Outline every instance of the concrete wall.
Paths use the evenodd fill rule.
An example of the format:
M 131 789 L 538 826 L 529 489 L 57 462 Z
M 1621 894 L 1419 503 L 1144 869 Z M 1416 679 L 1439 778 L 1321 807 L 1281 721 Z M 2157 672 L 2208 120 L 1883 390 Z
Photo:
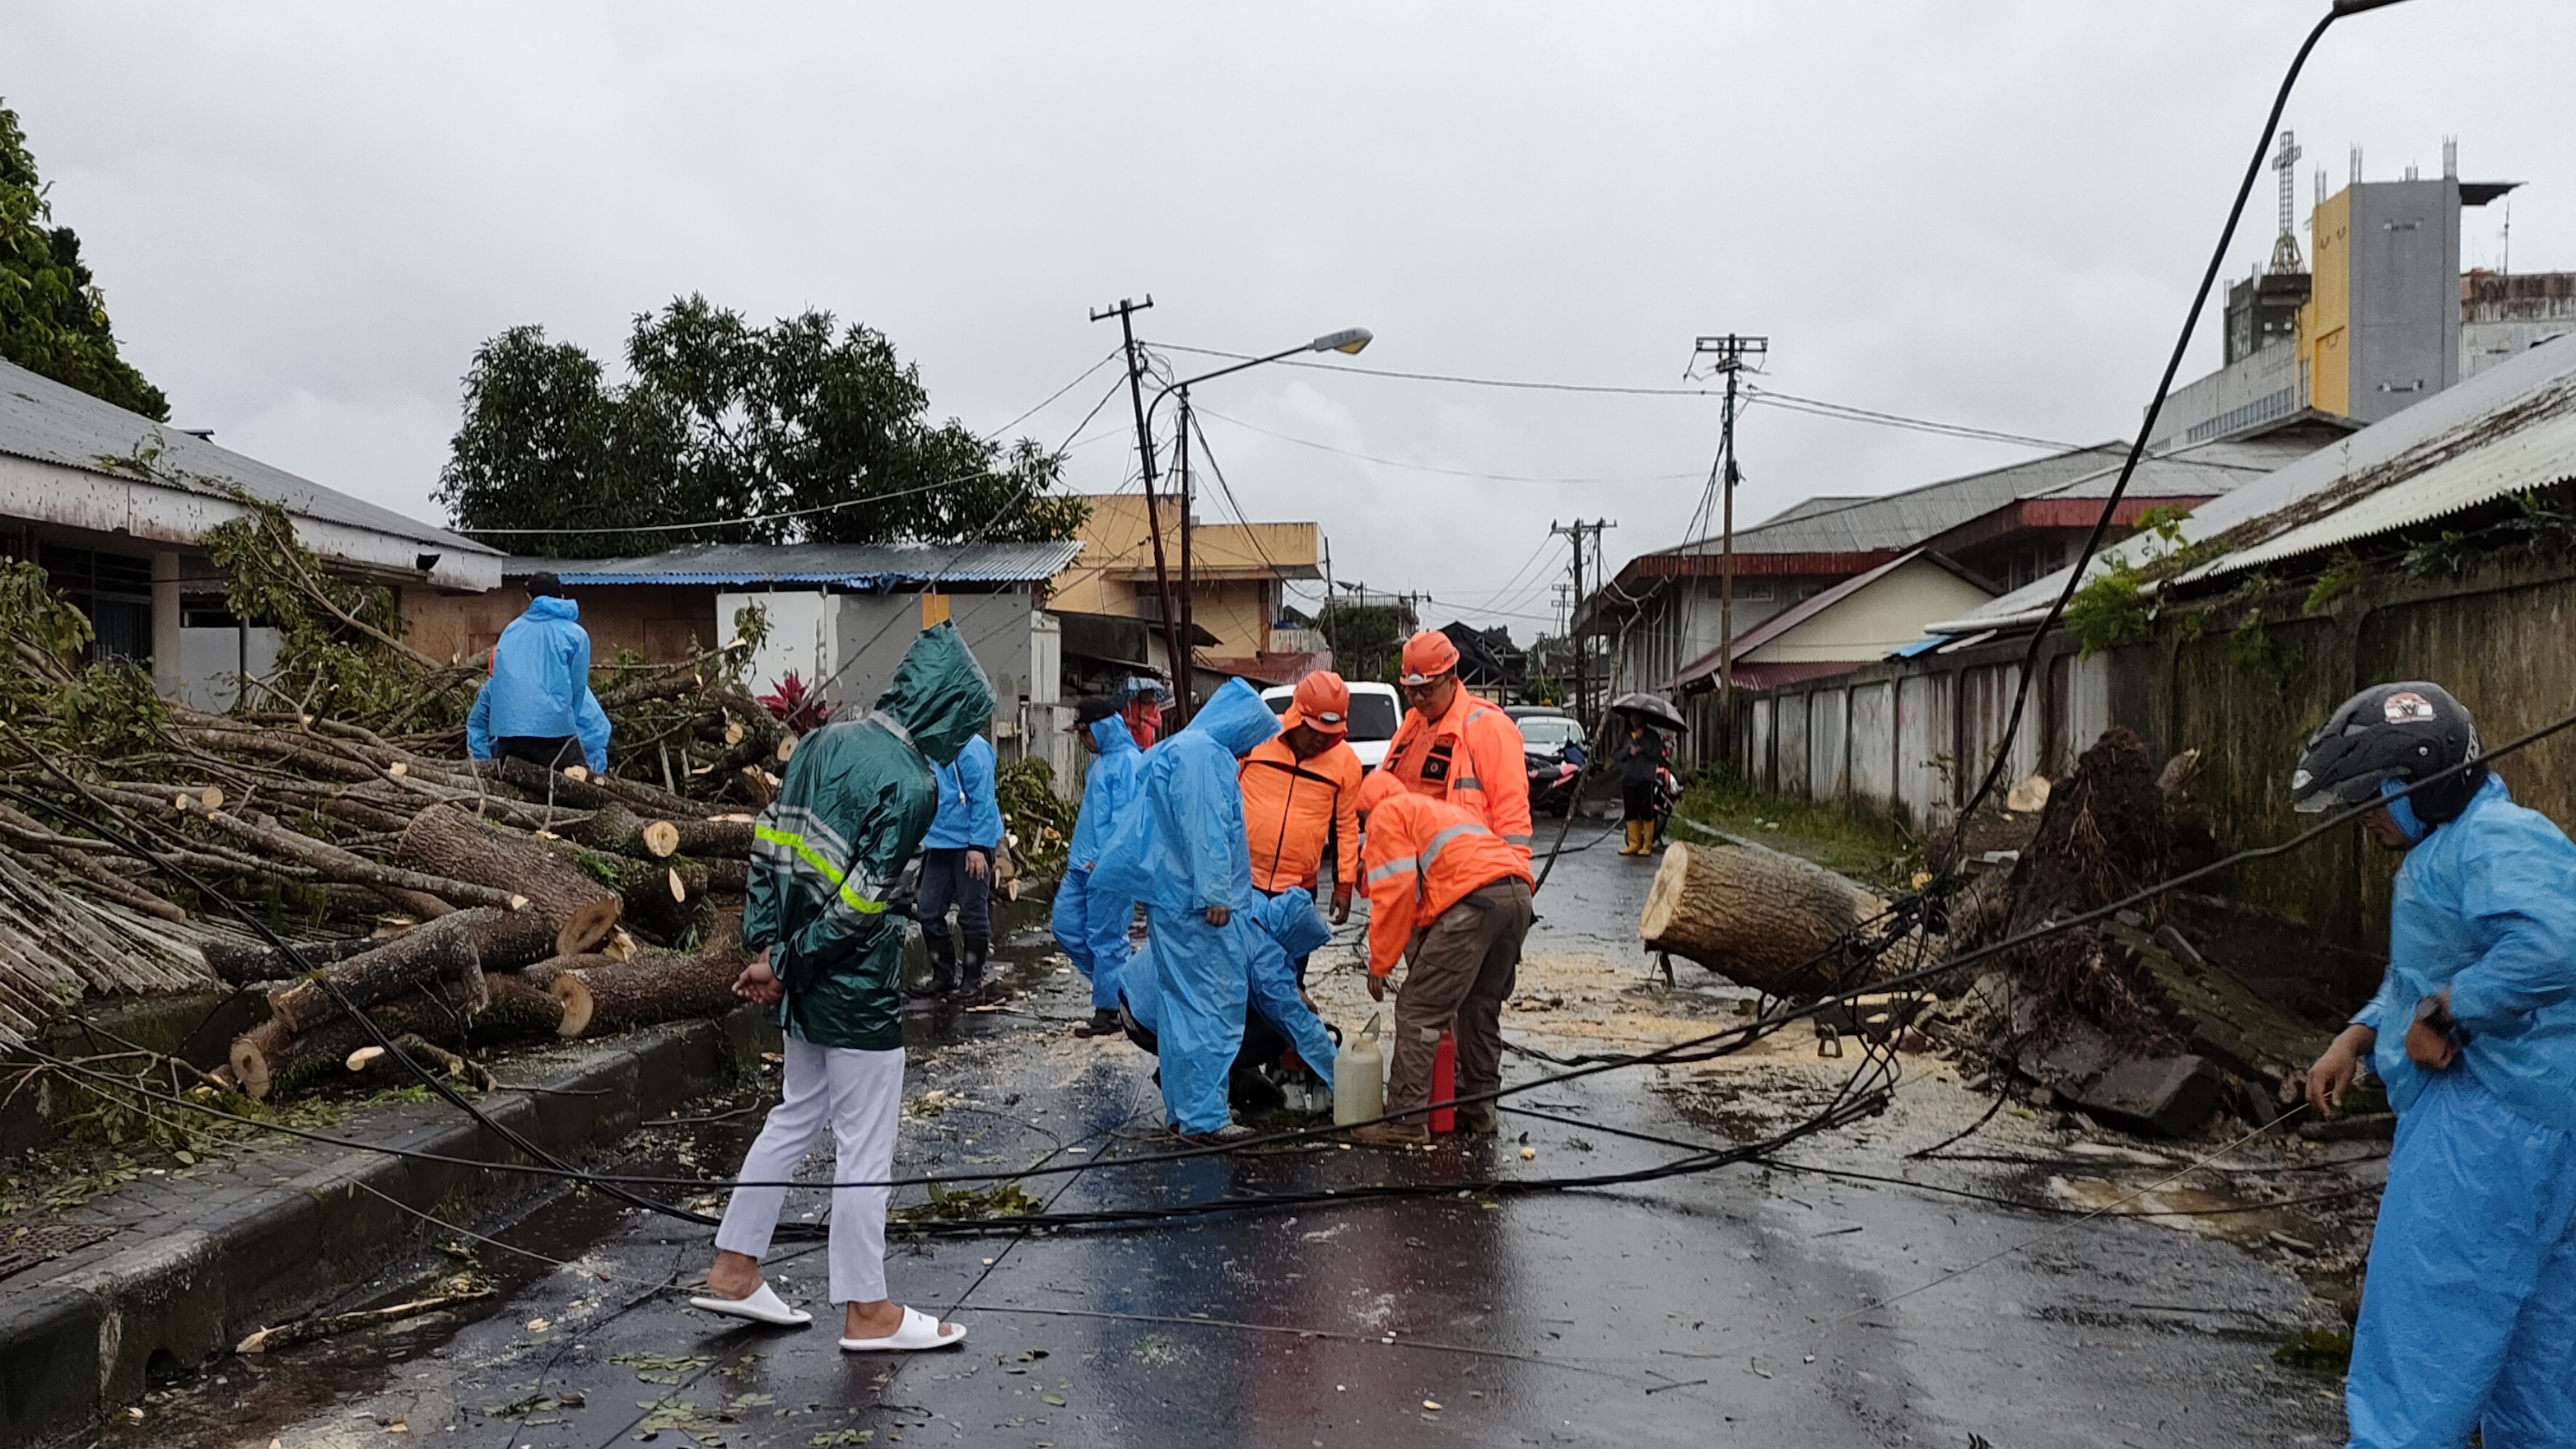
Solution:
M 2312 822 L 2290 811 L 2286 785 L 2306 735 L 2343 699 L 2371 682 L 2424 677 L 2445 684 L 2475 713 L 2490 749 L 2567 713 L 2576 697 L 2576 654 L 2565 643 L 2576 626 L 2576 561 L 2544 566 L 2487 565 L 2457 580 L 2429 582 L 2380 575 L 2357 585 L 2314 616 L 2302 616 L 2303 588 L 2213 603 L 2197 631 L 2170 612 L 2155 641 L 2082 659 L 2075 641 L 2062 633 L 2044 642 L 2038 679 L 2003 778 L 2007 783 L 2041 768 L 2056 777 L 2112 723 L 2136 730 L 2161 760 L 2189 747 L 2202 751 L 2196 795 L 2222 851 L 2281 842 Z M 1946 827 L 1996 747 L 2027 641 L 2005 642 L 1873 666 L 1854 676 L 1782 689 L 1751 699 L 1741 769 L 1749 787 L 1791 797 L 1843 800 L 1854 812 L 1894 817 L 1919 832 Z M 2213 888 L 2299 919 L 2335 944 L 2384 951 L 2392 858 L 2363 844 L 2356 828 L 2285 855 L 2242 865 Z M 2576 731 L 2497 762 L 2519 801 L 2565 824 L 2576 823 Z M 1838 796 L 1817 769 L 1841 735 L 1846 786 Z M 1875 689 L 1893 685 L 1894 710 L 1882 712 Z M 2239 628 L 2256 611 L 2271 623 Z M 2335 984 L 2366 993 L 2372 982 Z

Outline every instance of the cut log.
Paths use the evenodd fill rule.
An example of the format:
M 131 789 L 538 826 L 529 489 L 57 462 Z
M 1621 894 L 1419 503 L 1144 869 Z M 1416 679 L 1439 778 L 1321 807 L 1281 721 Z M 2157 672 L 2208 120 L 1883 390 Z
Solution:
M 1838 963 L 1830 958 L 1840 940 L 1885 909 L 1886 902 L 1841 876 L 1793 856 L 1757 848 L 1673 843 L 1668 846 L 1641 914 L 1639 930 L 1647 949 L 1680 955 L 1744 985 L 1764 990 L 1791 989 L 1833 980 Z M 1822 959 L 1816 976 L 1801 980 L 1806 968 Z
M 572 957 L 541 963 L 522 974 L 564 1004 L 559 1035 L 572 1037 L 627 1030 L 660 1022 L 720 1015 L 739 1004 L 731 989 L 749 958 L 730 940 L 693 955 L 658 949 L 643 950 L 633 961 L 621 963 L 599 956 Z
M 345 1059 L 351 1052 L 374 1041 L 362 1023 L 343 1018 L 310 1032 L 296 1033 L 280 1021 L 270 1020 L 236 1038 L 228 1051 L 228 1064 L 243 1093 L 256 1101 L 287 1097 L 314 1083 L 345 1074 Z
M 459 1078 L 468 1075 L 468 1064 L 462 1057 L 411 1032 L 390 1036 L 391 1050 L 371 1044 L 357 1049 L 344 1059 L 344 1066 L 356 1083 L 372 1088 L 411 1086 L 418 1081 L 411 1062 L 431 1074 Z
M 292 955 L 265 944 L 225 938 L 213 938 L 202 947 L 209 965 L 221 980 L 235 986 L 292 978 L 385 946 L 392 937 L 367 936 L 293 945 Z
M 441 917 L 324 969 L 327 982 L 305 981 L 270 994 L 271 1015 L 291 1032 L 309 1031 L 342 1010 L 333 989 L 352 1006 L 365 1010 L 438 979 L 469 980 L 491 971 L 510 970 L 545 955 L 558 935 L 535 911 L 508 912 L 486 907 Z
M 670 820 L 641 818 L 622 804 L 613 803 L 598 808 L 583 820 L 568 823 L 559 831 L 562 836 L 597 850 L 642 859 L 663 859 L 677 852 L 681 832 Z
M 574 954 L 592 947 L 616 925 L 623 908 L 616 894 L 530 837 L 490 827 L 451 806 L 433 806 L 416 816 L 395 849 L 396 857 L 456 878 L 504 888 L 522 897 L 556 933 L 556 954 Z
M 492 975 L 487 978 L 489 1001 L 468 1023 L 467 1044 L 480 1047 L 556 1036 L 566 1011 L 563 1001 L 517 975 Z

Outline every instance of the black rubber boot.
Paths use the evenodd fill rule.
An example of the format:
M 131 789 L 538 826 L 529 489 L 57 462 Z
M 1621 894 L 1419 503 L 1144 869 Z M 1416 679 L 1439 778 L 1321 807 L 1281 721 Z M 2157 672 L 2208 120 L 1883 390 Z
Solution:
M 958 962 L 953 937 L 944 934 L 936 935 L 924 932 L 924 941 L 931 965 L 931 972 L 927 985 L 912 994 L 919 998 L 936 998 L 954 994 L 958 979 Z
M 979 1004 L 985 997 L 984 969 L 987 959 L 989 942 L 986 938 L 968 937 L 964 939 L 964 949 L 955 986 L 948 994 L 948 1000 L 963 1005 Z

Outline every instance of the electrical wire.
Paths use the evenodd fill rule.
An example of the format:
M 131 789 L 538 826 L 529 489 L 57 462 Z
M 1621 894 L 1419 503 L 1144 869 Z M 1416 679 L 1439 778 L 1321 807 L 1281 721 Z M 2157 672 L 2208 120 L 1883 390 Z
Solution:
M 1559 486 L 1581 486 L 1667 482 L 1699 476 L 1694 472 L 1615 476 L 1544 476 L 1510 475 L 1411 462 L 1370 454 L 1280 432 L 1202 407 L 1194 407 L 1194 412 L 1280 441 L 1373 464 L 1445 476 L 1497 482 Z
M 1803 397 L 1749 384 L 1742 391 L 1747 402 L 1821 417 L 1977 441 L 2007 443 L 2057 451 L 2079 451 L 2087 445 L 1969 425 L 1955 424 Z

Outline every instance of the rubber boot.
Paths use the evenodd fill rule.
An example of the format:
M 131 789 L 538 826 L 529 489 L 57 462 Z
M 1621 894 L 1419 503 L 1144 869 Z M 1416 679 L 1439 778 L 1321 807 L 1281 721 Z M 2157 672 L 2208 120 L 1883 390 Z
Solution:
M 978 1005 L 985 998 L 984 970 L 988 954 L 988 938 L 966 937 L 963 944 L 963 954 L 955 987 L 946 998 L 959 1005 Z
M 1624 856 L 1635 856 L 1642 853 L 1641 838 L 1643 822 L 1633 820 L 1625 821 L 1625 843 L 1620 853 Z
M 931 965 L 931 971 L 927 986 L 911 994 L 919 998 L 936 998 L 950 995 L 956 990 L 958 979 L 958 965 L 954 937 L 943 934 L 936 935 L 924 932 L 924 941 Z

